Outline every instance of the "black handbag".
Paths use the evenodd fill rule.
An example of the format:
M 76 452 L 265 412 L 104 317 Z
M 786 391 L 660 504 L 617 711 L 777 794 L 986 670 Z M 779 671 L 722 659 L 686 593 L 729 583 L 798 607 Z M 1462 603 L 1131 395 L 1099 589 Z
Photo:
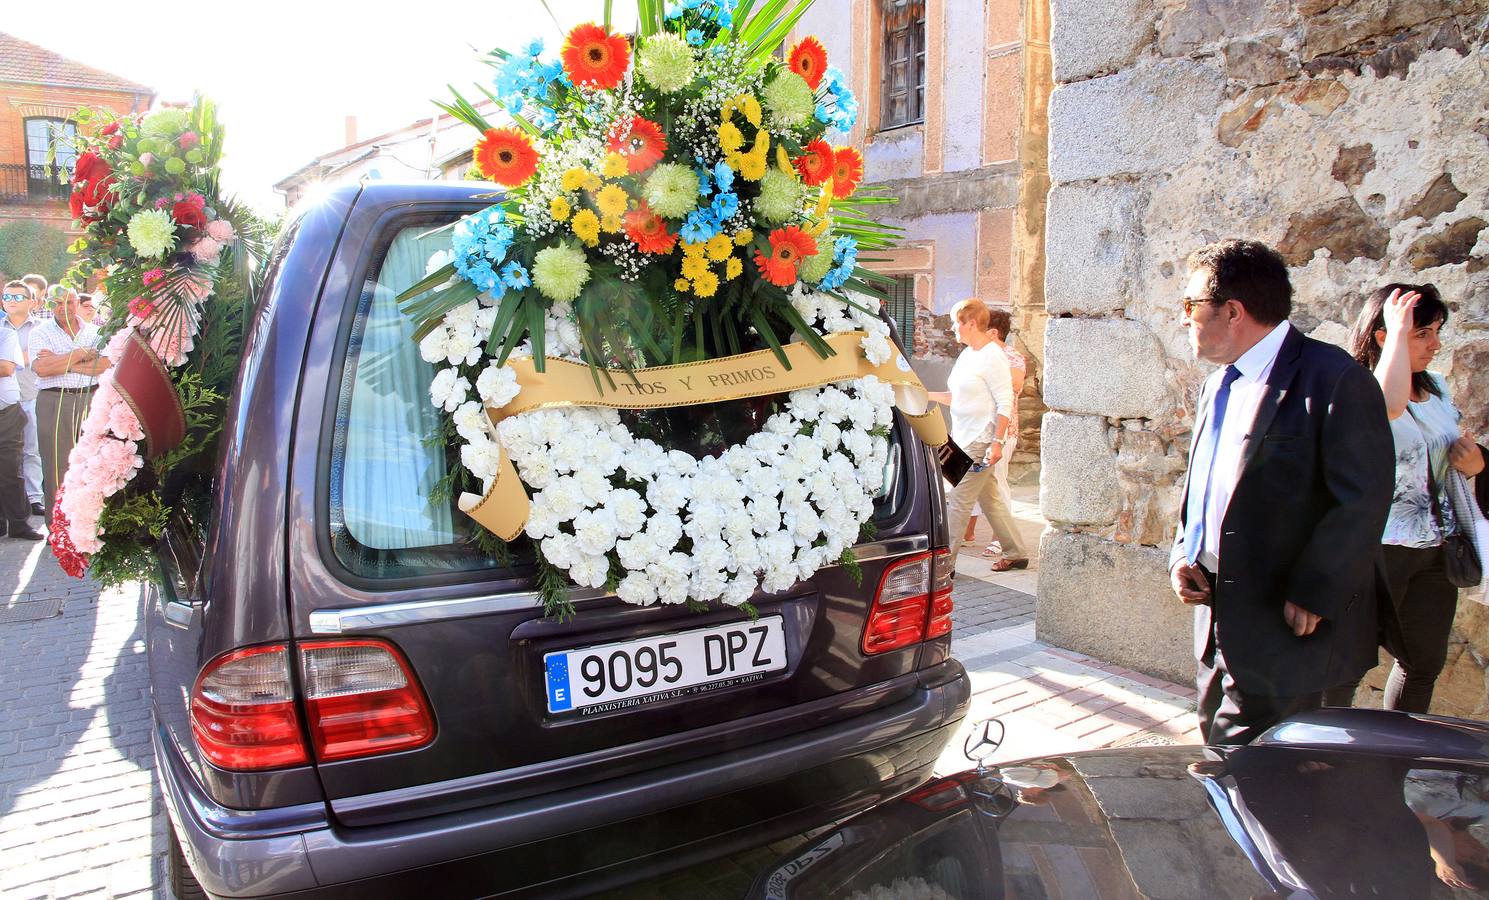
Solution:
M 1483 576 L 1482 562 L 1478 557 L 1470 536 L 1462 530 L 1449 535 L 1441 506 L 1438 484 L 1434 476 L 1429 447 L 1426 462 L 1429 499 L 1434 519 L 1443 537 L 1442 547 L 1445 576 L 1450 583 L 1459 588 L 1475 587 L 1481 583 Z M 1425 444 L 1427 432 L 1408 404 L 1407 410 L 1422 433 Z
M 953 440 L 948 437 L 947 442 L 937 449 L 937 455 L 943 476 L 954 486 L 959 484 L 974 463 L 971 457 L 956 444 Z
M 1459 588 L 1477 587 L 1483 581 L 1483 568 L 1471 539 L 1462 529 L 1452 534 L 1447 534 L 1447 528 L 1442 511 L 1438 488 L 1429 454 L 1427 461 L 1428 487 L 1432 511 L 1440 531 L 1444 534 L 1442 546 L 1445 576 L 1450 583 Z

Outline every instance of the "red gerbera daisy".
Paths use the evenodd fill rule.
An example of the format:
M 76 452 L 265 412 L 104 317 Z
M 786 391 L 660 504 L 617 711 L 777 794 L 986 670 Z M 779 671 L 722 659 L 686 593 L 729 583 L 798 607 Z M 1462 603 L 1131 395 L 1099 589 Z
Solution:
M 527 135 L 518 129 L 508 127 L 487 130 L 474 147 L 474 160 L 481 173 L 494 182 L 510 187 L 515 187 L 523 183 L 535 173 L 539 156 Z
M 637 207 L 626 214 L 624 218 L 625 229 L 628 236 L 642 252 L 652 254 L 663 254 L 669 252 L 675 245 L 677 239 L 676 235 L 668 231 L 664 220 L 650 209 L 649 205 L 642 199 Z
M 771 253 L 769 257 L 756 251 L 755 261 L 767 281 L 778 286 L 787 287 L 795 283 L 798 276 L 798 267 L 804 257 L 815 255 L 818 251 L 816 240 L 798 227 L 793 225 L 771 231 L 769 235 Z
M 819 86 L 827 65 L 827 59 L 824 47 L 815 37 L 808 36 L 794 46 L 789 53 L 789 68 L 805 80 L 811 89 L 815 91 Z
M 630 47 L 626 36 L 609 34 L 606 29 L 592 23 L 576 26 L 568 35 L 561 52 L 565 72 L 577 86 L 611 90 L 620 84 L 628 68 L 630 59 Z
M 608 150 L 619 154 L 627 159 L 628 169 L 632 175 L 646 171 L 662 159 L 667 148 L 667 142 L 660 127 L 654 122 L 636 115 L 628 124 L 619 121 L 611 131 L 607 146 Z
M 834 164 L 834 154 L 832 148 L 825 140 L 819 138 L 810 142 L 805 148 L 804 154 L 794 160 L 794 164 L 800 173 L 804 182 L 810 186 L 819 186 L 833 174 Z
M 836 149 L 833 155 L 833 195 L 840 199 L 850 196 L 856 189 L 863 177 L 863 159 L 858 150 L 852 147 L 843 146 Z

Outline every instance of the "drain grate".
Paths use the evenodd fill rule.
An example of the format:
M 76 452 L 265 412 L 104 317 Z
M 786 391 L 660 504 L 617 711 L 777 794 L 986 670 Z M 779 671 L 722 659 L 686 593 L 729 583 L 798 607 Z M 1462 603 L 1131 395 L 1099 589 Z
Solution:
M 62 615 L 64 602 L 62 598 L 45 598 L 40 600 L 23 602 L 6 607 L 0 607 L 0 624 L 6 624 L 37 621 Z

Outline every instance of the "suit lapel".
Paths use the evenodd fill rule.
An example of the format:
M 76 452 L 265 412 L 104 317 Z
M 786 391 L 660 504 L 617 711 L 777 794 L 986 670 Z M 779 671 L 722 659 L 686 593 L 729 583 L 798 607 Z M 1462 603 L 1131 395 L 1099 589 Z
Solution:
M 1181 527 L 1187 524 L 1188 497 L 1193 473 L 1193 462 L 1200 437 L 1207 426 L 1211 410 L 1209 386 L 1212 380 L 1208 376 L 1203 383 L 1200 394 L 1197 400 L 1196 419 L 1191 432 L 1191 445 L 1189 449 L 1188 460 L 1184 477 L 1184 489 L 1180 504 L 1180 519 Z
M 1298 369 L 1305 338 L 1295 327 L 1290 326 L 1270 373 L 1253 421 L 1243 441 L 1239 473 L 1244 474 L 1259 451 L 1264 436 L 1272 423 Z

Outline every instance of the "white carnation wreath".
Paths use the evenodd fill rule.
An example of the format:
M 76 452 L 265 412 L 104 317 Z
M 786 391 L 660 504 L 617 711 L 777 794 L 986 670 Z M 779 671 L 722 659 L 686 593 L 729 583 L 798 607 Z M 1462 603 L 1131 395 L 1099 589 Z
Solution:
M 544 558 L 581 586 L 601 588 L 616 574 L 615 591 L 622 601 L 636 604 L 721 601 L 738 607 L 758 590 L 780 591 L 838 560 L 856 540 L 883 484 L 894 397 L 893 387 L 871 376 L 795 391 L 759 432 L 715 457 L 698 458 L 633 435 L 614 408 L 578 407 L 536 410 L 508 418 L 493 428 L 484 408 L 505 406 L 521 390 L 511 369 L 492 360 L 477 371 L 474 399 L 467 373 L 475 372 L 495 309 L 474 300 L 452 312 L 419 344 L 424 359 L 442 365 L 430 387 L 432 403 L 451 414 L 461 440 L 461 463 L 488 488 L 497 471 L 500 444 L 533 494 L 526 532 Z M 894 352 L 887 325 L 875 314 L 879 301 L 862 297 L 863 310 L 797 286 L 790 299 L 805 320 L 824 334 L 864 330 L 863 353 L 875 365 L 889 360 Z M 566 304 L 555 304 L 548 317 L 544 344 L 553 356 L 579 360 L 579 338 Z M 531 355 L 526 343 L 513 356 Z

